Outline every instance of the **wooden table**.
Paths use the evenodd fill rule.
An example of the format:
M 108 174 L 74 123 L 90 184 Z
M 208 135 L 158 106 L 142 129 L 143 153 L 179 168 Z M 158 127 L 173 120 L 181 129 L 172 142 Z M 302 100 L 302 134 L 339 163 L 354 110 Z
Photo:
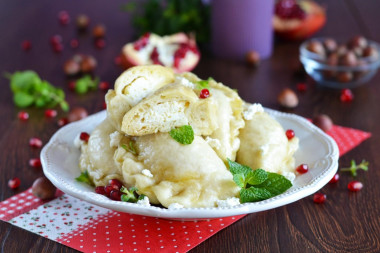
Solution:
M 309 87 L 306 93 L 299 95 L 300 105 L 291 112 L 310 118 L 315 114 L 326 113 L 339 125 L 351 127 L 371 132 L 372 137 L 340 159 L 341 166 L 348 166 L 351 159 L 359 160 L 366 159 L 371 163 L 369 173 L 360 172 L 357 179 L 364 183 L 364 188 L 359 193 L 349 193 L 346 187 L 351 179 L 350 175 L 342 175 L 338 185 L 328 185 L 321 190 L 327 194 L 327 203 L 318 206 L 308 197 L 286 206 L 267 211 L 249 215 L 197 246 L 192 252 L 380 252 L 380 202 L 378 196 L 380 192 L 380 158 L 379 154 L 380 146 L 380 73 L 367 84 L 354 89 L 355 100 L 348 104 L 339 102 L 339 91 L 320 87 L 307 78 L 293 75 L 300 67 L 298 56 L 299 43 L 276 42 L 273 55 L 256 69 L 250 68 L 241 63 L 204 57 L 194 72 L 204 78 L 211 77 L 239 90 L 242 98 L 250 102 L 257 102 L 274 109 L 281 109 L 276 102 L 277 94 L 285 87 L 295 88 L 297 82 L 306 81 Z M 71 106 L 84 106 L 91 113 L 102 110 L 104 93 L 98 90 L 82 96 L 69 92 L 62 68 L 63 62 L 76 52 L 89 53 L 98 59 L 99 64 L 95 74 L 103 80 L 113 82 L 121 71 L 113 62 L 122 45 L 133 38 L 127 15 L 118 9 L 125 0 L 103 1 L 99 0 L 83 1 L 14 0 L 0 2 L 0 72 L 30 69 L 37 71 L 41 77 L 56 85 L 64 88 Z M 30 117 L 29 122 L 20 122 L 17 117 L 18 109 L 12 104 L 12 96 L 7 79 L 1 78 L 0 109 L 0 147 L 1 201 L 30 187 L 34 179 L 42 175 L 41 171 L 28 166 L 29 157 L 39 157 L 39 150 L 31 150 L 28 146 L 29 137 L 38 136 L 46 143 L 57 129 L 56 120 L 48 120 L 43 117 L 43 110 L 29 109 Z M 359 34 L 380 42 L 379 16 L 380 2 L 373 0 L 340 0 L 328 1 L 320 1 L 327 6 L 327 24 L 316 36 L 332 36 L 342 41 Z M 74 250 L 0 221 L 0 242 L 1 252 L 74 252 Z M 91 33 L 81 36 L 77 36 L 73 23 L 65 27 L 58 25 L 57 14 L 61 10 L 67 10 L 73 17 L 83 12 L 91 17 L 92 24 L 103 23 L 107 26 L 107 46 L 102 50 L 94 49 Z M 48 39 L 55 34 L 62 34 L 66 48 L 61 54 L 52 53 Z M 8 179 L 18 176 L 22 183 L 16 192 L 7 187 Z M 34 46 L 30 52 L 21 51 L 20 44 L 25 38 L 31 40 Z M 74 37 L 78 37 L 82 43 L 77 51 L 70 49 L 67 42 Z M 65 115 L 60 111 L 58 118 Z

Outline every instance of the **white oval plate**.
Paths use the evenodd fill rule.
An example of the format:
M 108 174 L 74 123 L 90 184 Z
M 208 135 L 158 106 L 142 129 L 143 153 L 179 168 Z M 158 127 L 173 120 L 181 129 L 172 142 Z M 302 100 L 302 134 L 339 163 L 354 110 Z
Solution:
M 187 208 L 171 210 L 153 206 L 148 207 L 136 204 L 111 200 L 104 196 L 95 193 L 94 188 L 74 180 L 81 173 L 78 165 L 80 150 L 74 146 L 73 142 L 75 137 L 81 132 L 90 132 L 102 121 L 106 118 L 106 111 L 99 112 L 80 121 L 69 124 L 57 131 L 43 149 L 41 153 L 41 160 L 44 172 L 54 185 L 67 194 L 91 203 L 107 208 L 118 211 L 148 216 L 182 220 L 217 218 L 257 212 L 271 209 L 291 203 L 314 193 L 327 184 L 336 172 L 338 167 L 338 148 L 334 140 L 304 118 L 296 115 L 265 109 L 286 129 L 293 129 L 300 140 L 299 150 L 295 154 L 296 164 L 305 163 L 309 165 L 309 172 L 296 177 L 292 187 L 284 193 L 264 201 L 241 204 L 236 206 L 223 208 Z

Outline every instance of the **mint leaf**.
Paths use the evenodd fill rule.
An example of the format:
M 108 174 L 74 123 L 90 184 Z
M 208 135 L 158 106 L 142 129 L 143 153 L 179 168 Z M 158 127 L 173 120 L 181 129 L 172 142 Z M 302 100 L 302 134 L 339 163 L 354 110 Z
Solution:
M 251 171 L 252 173 L 252 169 L 250 167 L 243 165 L 242 165 L 227 158 L 228 164 L 230 170 L 233 175 L 236 174 L 243 174 L 246 178 Z
M 126 187 L 122 186 L 123 187 L 119 190 L 123 193 L 121 196 L 121 200 L 125 202 L 129 202 L 136 203 L 137 201 L 137 199 L 135 195 L 137 190 L 137 188 L 136 187 L 132 187 L 128 190 Z
M 240 199 L 241 203 L 251 202 L 255 202 L 271 198 L 273 195 L 268 190 L 264 188 L 259 188 L 251 187 L 247 189 L 241 189 L 240 194 Z
M 245 188 L 246 184 L 245 177 L 243 173 L 239 173 L 241 174 L 235 174 L 233 175 L 233 179 L 237 186 L 242 187 L 240 188 Z
M 15 105 L 22 108 L 27 107 L 33 104 L 34 102 L 34 97 L 26 93 L 22 92 L 18 92 L 16 93 L 15 93 L 13 98 Z
M 135 150 L 132 140 L 131 142 L 130 140 L 129 145 L 128 147 L 126 144 L 121 144 L 121 147 L 125 149 L 126 151 L 130 152 L 135 155 L 137 154 L 136 149 Z
M 90 178 L 89 179 L 89 175 L 87 171 L 87 170 L 83 172 L 82 172 L 80 176 L 76 178 L 75 179 L 80 182 L 82 182 L 88 184 L 92 186 L 94 185 Z
M 356 175 L 357 177 L 357 172 L 360 168 L 361 169 L 365 171 L 368 171 L 369 167 L 369 162 L 362 160 L 362 162 L 358 165 L 357 166 L 355 160 L 351 160 L 351 166 L 348 168 L 343 168 L 339 170 L 342 171 L 351 172 L 351 175 L 355 177 Z
M 261 169 L 257 169 L 255 170 L 250 172 L 247 176 L 247 183 L 251 185 L 257 185 L 261 184 L 265 181 L 266 181 L 268 177 L 268 173 L 265 170 Z
M 37 84 L 41 82 L 41 80 L 36 72 L 29 70 L 21 72 L 16 72 L 13 74 L 9 75 L 11 89 L 13 92 L 22 91 L 27 91 L 32 88 L 35 84 Z
M 260 188 L 264 188 L 267 190 L 274 196 L 278 195 L 284 192 L 289 189 L 292 185 L 292 183 L 282 175 L 275 173 L 268 172 L 268 178 L 266 181 L 259 185 L 255 185 L 255 187 Z
M 192 143 L 194 139 L 194 133 L 192 127 L 189 125 L 185 125 L 178 128 L 172 129 L 169 133 L 172 138 L 178 142 L 184 145 L 187 145 Z

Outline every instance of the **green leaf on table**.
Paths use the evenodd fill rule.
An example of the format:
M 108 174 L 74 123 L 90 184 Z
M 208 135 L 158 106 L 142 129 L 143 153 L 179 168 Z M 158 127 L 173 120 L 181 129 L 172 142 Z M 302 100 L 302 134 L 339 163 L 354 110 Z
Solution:
M 369 167 L 369 162 L 365 161 L 367 160 L 362 160 L 362 161 L 358 166 L 355 161 L 356 160 L 351 160 L 351 166 L 348 168 L 344 168 L 340 169 L 340 171 L 347 172 L 351 172 L 351 174 L 353 177 L 357 176 L 357 171 L 361 169 L 361 170 L 366 171 L 368 171 Z
M 183 125 L 183 126 L 176 128 L 173 129 L 169 132 L 170 136 L 178 142 L 184 145 L 187 145 L 192 143 L 194 139 L 194 132 L 191 126 L 189 125 Z
M 37 84 L 41 82 L 41 80 L 36 72 L 30 70 L 26 70 L 28 71 L 16 72 L 13 74 L 9 75 L 11 89 L 13 92 L 22 91 L 27 91 L 32 88 L 35 84 Z

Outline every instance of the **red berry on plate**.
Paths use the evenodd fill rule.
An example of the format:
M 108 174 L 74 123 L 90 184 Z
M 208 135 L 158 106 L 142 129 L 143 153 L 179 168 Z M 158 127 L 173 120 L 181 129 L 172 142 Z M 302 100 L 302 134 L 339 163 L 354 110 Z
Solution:
M 39 158 L 33 158 L 29 160 L 29 165 L 32 167 L 37 168 L 41 168 L 42 166 L 41 162 Z
M 321 193 L 315 193 L 313 199 L 314 203 L 321 204 L 325 202 L 326 200 L 326 195 Z
M 329 182 L 329 183 L 334 184 L 332 183 L 337 183 L 338 182 L 340 177 L 338 173 L 336 173 Z
M 24 40 L 21 44 L 22 49 L 25 51 L 29 51 L 31 49 L 32 45 L 30 41 L 28 40 Z
M 24 121 L 28 120 L 29 116 L 29 114 L 28 113 L 24 111 L 20 111 L 18 114 L 18 117 L 19 119 Z
M 98 186 L 95 188 L 95 192 L 98 194 L 106 195 L 105 187 L 103 186 Z
M 296 87 L 298 91 L 303 92 L 305 92 L 307 90 L 307 86 L 306 83 L 298 83 Z
M 60 128 L 61 127 L 65 125 L 68 124 L 68 119 L 66 118 L 62 118 L 58 120 L 57 124 Z
M 52 109 L 49 109 L 45 110 L 45 117 L 48 118 L 52 118 L 57 116 L 57 111 Z
M 67 25 L 70 21 L 70 17 L 67 11 L 60 11 L 58 15 L 59 22 L 63 25 Z
M 112 200 L 121 201 L 121 197 L 122 193 L 118 190 L 114 190 L 110 192 L 110 197 Z
M 353 100 L 354 96 L 351 90 L 349 89 L 344 89 L 341 91 L 340 100 L 343 102 L 351 102 Z
M 85 132 L 81 132 L 80 136 L 80 140 L 85 141 L 83 142 L 88 142 L 90 135 L 89 134 Z
M 30 137 L 29 143 L 30 147 L 37 148 L 41 148 L 43 143 L 42 142 L 39 138 L 35 137 L 31 138 Z
M 118 187 L 114 185 L 108 185 L 104 187 L 105 192 L 108 197 L 112 191 L 115 190 L 120 191 L 116 188 Z
M 200 96 L 198 96 L 202 99 L 208 98 L 210 95 L 209 90 L 207 89 L 202 89 L 200 93 Z
M 79 44 L 79 41 L 76 39 L 72 39 L 71 38 L 70 43 L 71 48 L 76 49 L 74 48 L 78 48 Z
M 289 129 L 285 132 L 287 138 L 289 139 L 287 140 L 290 140 L 295 137 L 295 132 L 293 130 Z
M 363 184 L 361 182 L 357 181 L 351 181 L 348 185 L 348 189 L 353 192 L 355 192 L 359 191 L 363 188 Z
M 8 185 L 11 189 L 15 189 L 19 187 L 21 182 L 19 178 L 15 177 L 16 178 L 13 178 L 8 181 Z
M 307 164 L 303 164 L 299 165 L 296 169 L 297 172 L 301 174 L 307 173 L 309 169 Z
M 108 82 L 104 81 L 102 81 L 101 83 L 100 81 L 99 88 L 100 90 L 107 91 L 109 89 L 110 85 Z
M 110 180 L 109 181 L 109 185 L 111 185 L 115 187 L 115 189 L 116 189 L 120 190 L 123 185 L 122 186 L 122 182 L 121 182 L 117 179 L 112 179 Z

